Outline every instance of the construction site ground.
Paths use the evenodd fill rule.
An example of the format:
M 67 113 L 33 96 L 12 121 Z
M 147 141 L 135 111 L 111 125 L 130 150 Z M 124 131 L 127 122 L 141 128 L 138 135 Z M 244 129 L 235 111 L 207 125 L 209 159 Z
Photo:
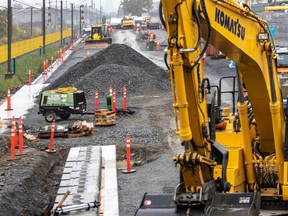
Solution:
M 96 146 L 116 145 L 117 159 L 117 177 L 119 201 L 119 216 L 133 216 L 139 205 L 145 192 L 152 194 L 165 193 L 173 193 L 175 187 L 179 182 L 179 167 L 174 166 L 172 158 L 175 154 L 183 151 L 179 138 L 175 135 L 175 120 L 172 106 L 173 102 L 168 74 L 163 59 L 164 51 L 162 46 L 161 51 L 147 51 L 145 42 L 136 41 L 136 33 L 131 30 L 119 30 L 113 34 L 113 44 L 105 50 L 89 50 L 92 57 L 85 59 L 88 50 L 83 50 L 83 43 L 78 44 L 77 50 L 46 82 L 51 83 L 47 88 L 52 89 L 60 87 L 73 86 L 85 91 L 87 103 L 88 112 L 94 112 L 94 99 L 96 88 L 99 92 L 99 108 L 106 108 L 107 101 L 106 97 L 109 93 L 110 84 L 117 90 L 117 109 L 123 108 L 122 95 L 122 89 L 125 84 L 127 88 L 128 107 L 135 114 L 118 114 L 116 120 L 116 125 L 107 127 L 96 127 L 94 133 L 88 136 L 55 138 L 53 147 L 58 151 L 54 154 L 48 154 L 44 151 L 49 145 L 49 139 L 40 139 L 36 141 L 25 140 L 25 145 L 29 147 L 25 151 L 26 155 L 19 157 L 15 160 L 10 161 L 10 136 L 9 131 L 0 135 L 0 215 L 50 215 L 50 211 L 53 206 L 67 155 L 71 147 L 98 145 Z M 225 59 L 212 60 L 208 57 L 205 68 L 206 74 L 212 85 L 217 84 L 220 76 L 234 75 L 234 69 L 228 67 L 229 61 Z M 47 125 L 43 116 L 38 114 L 37 98 L 36 103 L 25 117 L 24 122 L 25 132 L 32 135 L 37 135 L 38 128 Z M 126 145 L 125 141 L 127 132 L 131 137 L 131 153 L 133 168 L 137 172 L 129 174 L 122 174 L 121 169 L 126 167 Z M 89 122 L 94 122 L 94 115 L 72 115 L 69 120 L 57 120 L 56 124 L 72 124 L 77 120 L 85 120 Z M 155 30 L 157 36 L 163 39 L 167 36 L 163 30 Z M 225 96 L 224 103 L 230 104 L 231 98 Z M 224 86 L 230 86 L 229 82 L 224 82 Z

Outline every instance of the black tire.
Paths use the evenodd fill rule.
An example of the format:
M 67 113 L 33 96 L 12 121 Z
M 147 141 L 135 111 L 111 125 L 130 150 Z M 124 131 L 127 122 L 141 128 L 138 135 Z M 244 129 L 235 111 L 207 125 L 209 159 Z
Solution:
M 69 114 L 62 114 L 60 115 L 59 113 L 59 117 L 64 120 L 70 119 L 68 118 L 72 115 L 68 113 Z
M 54 111 L 49 111 L 45 112 L 44 116 L 46 121 L 50 123 L 51 122 L 54 120 L 56 120 L 56 115 Z

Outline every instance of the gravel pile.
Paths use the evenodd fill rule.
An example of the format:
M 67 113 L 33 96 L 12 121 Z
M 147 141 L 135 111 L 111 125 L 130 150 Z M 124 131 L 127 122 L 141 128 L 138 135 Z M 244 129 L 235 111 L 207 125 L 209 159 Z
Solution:
M 98 89 L 100 97 L 108 94 L 110 84 L 115 89 L 117 94 L 123 94 L 122 89 L 125 84 L 126 86 L 128 95 L 133 96 L 145 94 L 151 94 L 170 91 L 170 86 L 167 72 L 163 70 L 153 63 L 153 62 L 131 48 L 122 44 L 112 44 L 111 46 L 93 55 L 88 59 L 86 59 L 72 67 L 62 76 L 59 79 L 49 86 L 49 89 L 55 89 L 60 87 L 73 86 L 84 91 L 88 102 L 94 100 L 95 94 L 95 90 Z

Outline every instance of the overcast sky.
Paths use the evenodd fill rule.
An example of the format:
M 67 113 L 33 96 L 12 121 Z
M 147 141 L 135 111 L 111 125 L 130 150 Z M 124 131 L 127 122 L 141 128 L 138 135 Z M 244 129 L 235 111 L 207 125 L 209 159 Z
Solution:
M 93 4 L 95 4 L 96 8 L 99 9 L 100 3 L 100 1 L 104 12 L 117 12 L 120 4 L 121 0 L 61 0 L 63 1 L 63 6 L 65 9 L 66 5 L 66 1 L 69 8 L 70 3 L 74 3 L 77 6 L 81 5 L 79 4 L 83 4 L 85 5 L 87 3 L 89 7 L 93 1 Z M 22 3 L 24 3 L 28 5 L 34 5 L 32 6 L 42 5 L 43 1 L 43 0 L 11 0 L 13 6 L 14 1 L 16 3 L 24 2 Z M 9 0 L 0 0 L 0 5 L 6 7 L 7 7 L 8 1 Z M 60 3 L 60 0 L 51 0 L 49 1 L 52 2 L 52 5 L 56 5 L 56 1 L 57 1 L 59 7 Z M 45 0 L 46 1 L 46 5 L 48 5 L 49 0 Z

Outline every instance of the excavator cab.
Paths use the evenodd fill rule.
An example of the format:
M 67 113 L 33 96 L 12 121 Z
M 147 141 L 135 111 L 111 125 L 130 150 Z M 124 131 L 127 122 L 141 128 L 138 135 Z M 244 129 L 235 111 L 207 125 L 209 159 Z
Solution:
M 97 25 L 91 26 L 91 32 L 88 39 L 85 40 L 85 44 L 84 49 L 90 49 L 101 48 L 105 48 L 112 44 L 112 39 L 110 35 L 110 33 L 108 29 L 108 26 L 104 24 L 99 24 L 101 25 Z

